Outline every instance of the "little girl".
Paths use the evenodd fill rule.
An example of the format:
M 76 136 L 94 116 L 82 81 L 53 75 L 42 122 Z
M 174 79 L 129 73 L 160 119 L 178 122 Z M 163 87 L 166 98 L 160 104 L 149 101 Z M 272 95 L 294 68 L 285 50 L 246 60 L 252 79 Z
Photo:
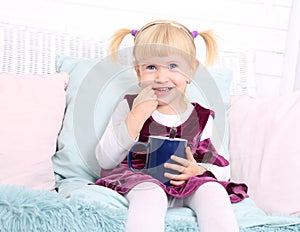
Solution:
M 229 162 L 217 152 L 210 139 L 213 122 L 214 112 L 194 102 L 188 102 L 185 96 L 185 91 L 199 65 L 196 55 L 194 39 L 198 34 L 203 38 L 206 45 L 207 65 L 212 64 L 217 54 L 217 48 L 215 40 L 211 32 L 192 32 L 178 22 L 161 20 L 148 23 L 139 30 L 133 30 L 121 29 L 113 36 L 110 49 L 111 53 L 116 54 L 124 37 L 130 33 L 134 36 L 134 46 L 133 53 L 135 70 L 142 90 L 136 95 L 126 95 L 116 108 L 105 131 L 96 148 L 96 157 L 102 169 L 100 178 L 96 184 L 108 187 L 125 196 L 129 202 L 128 216 L 126 226 L 126 231 L 160 232 L 164 231 L 165 218 L 168 207 L 181 206 L 189 207 L 196 213 L 199 226 L 201 232 L 232 232 L 240 231 L 230 203 L 238 202 L 247 197 L 247 185 L 229 182 Z M 171 128 L 176 128 L 176 137 L 187 139 L 186 160 L 172 155 L 172 159 L 177 164 L 165 163 L 165 168 L 179 172 L 180 174 L 165 173 L 165 177 L 170 179 L 171 186 L 167 186 L 143 172 L 132 172 L 128 167 L 126 158 L 131 147 L 138 141 L 147 142 L 149 135 L 156 135 L 169 136 Z M 137 151 L 132 161 L 137 169 L 145 166 L 145 154 Z

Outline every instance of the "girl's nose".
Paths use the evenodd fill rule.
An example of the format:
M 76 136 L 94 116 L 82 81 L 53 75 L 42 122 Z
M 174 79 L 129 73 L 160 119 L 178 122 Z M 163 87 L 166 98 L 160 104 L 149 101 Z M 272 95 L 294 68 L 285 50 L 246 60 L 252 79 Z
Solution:
M 161 67 L 163 66 L 159 67 L 159 69 L 158 69 L 155 81 L 158 82 L 159 82 L 163 83 L 168 81 L 169 79 L 168 74 L 169 76 L 169 69 L 166 67 Z

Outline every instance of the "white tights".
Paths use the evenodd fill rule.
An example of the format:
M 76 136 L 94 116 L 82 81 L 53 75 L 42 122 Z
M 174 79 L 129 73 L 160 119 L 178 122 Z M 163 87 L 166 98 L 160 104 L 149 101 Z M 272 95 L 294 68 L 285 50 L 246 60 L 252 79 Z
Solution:
M 197 216 L 197 219 L 199 226 L 201 232 L 238 232 L 239 230 L 237 222 L 235 218 L 227 192 L 218 182 L 209 182 L 200 186 L 194 193 L 183 200 L 183 206 L 193 209 Z M 145 182 L 134 187 L 129 193 L 125 195 L 129 202 L 128 216 L 126 226 L 126 232 L 133 232 L 137 231 L 150 232 L 163 232 L 165 227 L 165 217 L 168 207 L 168 201 L 166 193 L 156 184 L 149 182 Z
M 134 187 L 129 193 L 125 195 L 129 202 L 129 206 L 126 227 L 126 232 L 163 232 L 164 230 L 165 216 L 167 211 L 168 205 L 168 201 L 167 196 L 160 186 L 151 182 L 144 182 Z
M 223 186 L 216 182 L 207 182 L 199 187 L 193 194 L 184 199 L 184 205 L 194 210 L 196 214 L 199 227 L 201 232 L 238 232 L 239 228 L 234 214 L 228 194 Z

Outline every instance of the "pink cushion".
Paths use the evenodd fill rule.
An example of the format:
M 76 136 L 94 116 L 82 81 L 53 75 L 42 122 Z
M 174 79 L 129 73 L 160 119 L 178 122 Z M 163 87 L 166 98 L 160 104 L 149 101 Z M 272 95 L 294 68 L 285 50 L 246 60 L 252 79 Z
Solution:
M 68 74 L 30 75 L 20 75 L 4 73 L 0 73 L 0 184 L 6 184 L 23 185 L 37 189 L 54 189 L 54 176 L 51 159 L 56 149 L 56 140 L 62 124 L 66 100 L 65 88 L 68 81 Z
M 287 96 L 276 97 L 254 98 L 246 96 L 236 97 L 233 101 L 229 113 L 230 137 L 230 150 L 232 170 L 232 180 L 246 183 L 249 187 L 249 194 L 259 207 L 269 213 L 281 213 L 296 214 L 300 212 L 300 182 L 298 178 L 300 177 L 300 145 L 299 141 L 300 135 L 300 92 L 296 92 Z

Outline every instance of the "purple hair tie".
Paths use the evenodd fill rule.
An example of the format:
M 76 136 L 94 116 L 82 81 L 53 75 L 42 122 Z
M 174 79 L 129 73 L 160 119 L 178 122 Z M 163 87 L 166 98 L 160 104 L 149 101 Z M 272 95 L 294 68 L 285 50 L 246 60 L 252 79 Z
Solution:
M 138 30 L 131 30 L 131 35 L 134 36 L 137 34 Z
M 192 31 L 192 34 L 195 39 L 198 35 L 199 34 L 198 31 Z

